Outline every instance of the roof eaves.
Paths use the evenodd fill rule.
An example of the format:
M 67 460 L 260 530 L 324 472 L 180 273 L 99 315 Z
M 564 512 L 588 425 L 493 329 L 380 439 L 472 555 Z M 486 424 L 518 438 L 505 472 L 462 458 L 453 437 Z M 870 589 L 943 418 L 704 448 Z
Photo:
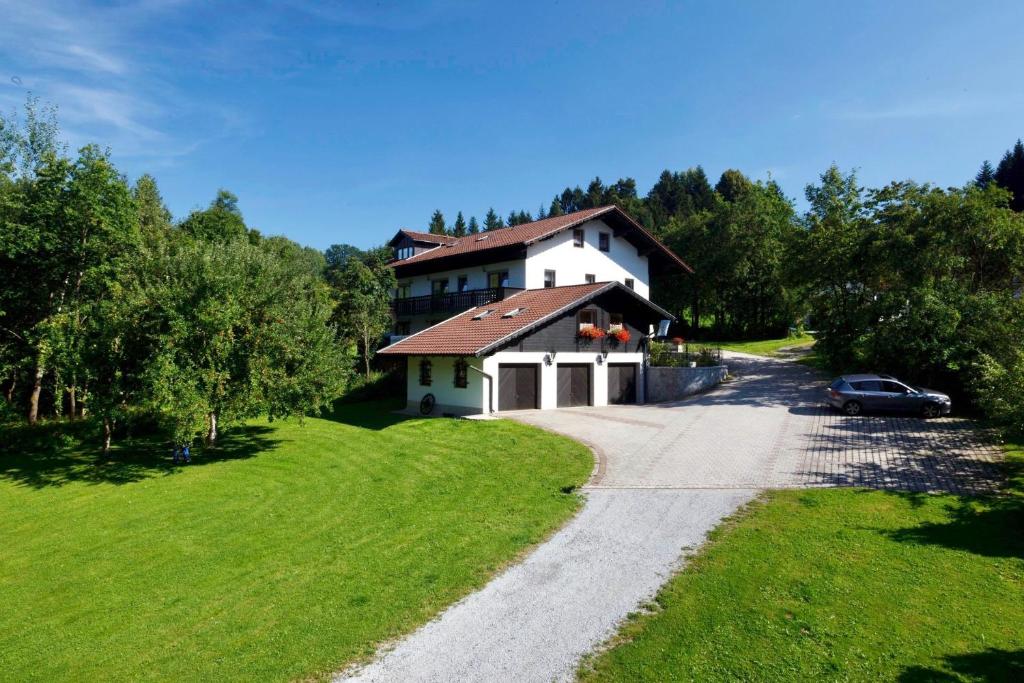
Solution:
M 426 332 L 451 320 L 479 308 L 475 306 L 425 328 L 413 334 L 407 336 L 397 342 L 390 344 L 386 347 L 380 349 L 375 353 L 385 353 L 390 349 L 406 341 Z M 409 354 L 412 355 L 420 355 L 418 354 Z M 436 354 L 440 356 L 444 354 Z

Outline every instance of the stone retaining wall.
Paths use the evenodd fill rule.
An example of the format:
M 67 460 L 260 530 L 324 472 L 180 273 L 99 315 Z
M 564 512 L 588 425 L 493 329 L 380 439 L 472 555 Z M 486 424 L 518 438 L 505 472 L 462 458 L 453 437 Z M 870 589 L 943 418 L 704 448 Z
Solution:
M 649 403 L 655 403 L 679 400 L 688 396 L 706 391 L 722 382 L 728 373 L 728 368 L 724 366 L 713 366 L 711 367 L 648 367 L 647 372 L 647 398 Z

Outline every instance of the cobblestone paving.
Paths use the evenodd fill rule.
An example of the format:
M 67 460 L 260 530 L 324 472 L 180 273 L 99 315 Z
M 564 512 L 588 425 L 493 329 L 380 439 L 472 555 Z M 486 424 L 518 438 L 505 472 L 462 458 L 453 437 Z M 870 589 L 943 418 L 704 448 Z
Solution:
M 726 361 L 738 379 L 710 393 L 673 404 L 531 411 L 515 414 L 516 419 L 570 435 L 592 445 L 603 461 L 588 488 L 774 488 L 850 486 L 917 491 L 944 491 L 975 494 L 995 491 L 1000 483 L 1000 451 L 988 436 L 968 420 L 952 417 L 926 421 L 916 417 L 871 415 L 849 417 L 831 410 L 822 403 L 825 380 L 804 365 L 731 353 Z

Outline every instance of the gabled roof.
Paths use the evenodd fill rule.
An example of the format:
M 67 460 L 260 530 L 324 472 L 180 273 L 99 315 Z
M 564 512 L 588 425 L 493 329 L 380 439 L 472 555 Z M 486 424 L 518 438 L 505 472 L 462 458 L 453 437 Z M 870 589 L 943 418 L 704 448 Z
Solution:
M 652 253 L 659 253 L 669 261 L 689 272 L 694 272 L 682 259 L 665 246 L 617 206 L 604 206 L 555 217 L 458 238 L 452 238 L 437 247 L 402 260 L 391 262 L 393 267 L 400 268 L 471 253 L 518 246 L 524 247 L 599 217 L 610 225 L 613 229 L 625 231 L 651 249 Z
M 388 245 L 393 247 L 405 237 L 410 237 L 413 241 L 440 245 L 455 242 L 457 238 L 446 235 L 442 235 L 426 232 L 414 231 L 402 228 L 396 234 L 389 242 Z
M 675 319 L 672 315 L 618 282 L 600 283 L 525 290 L 500 301 L 473 308 L 381 349 L 378 353 L 388 355 L 439 355 L 478 356 L 487 354 L 496 348 L 571 309 L 607 292 L 618 289 L 631 295 L 640 303 L 664 318 Z M 521 308 L 519 313 L 511 317 L 503 317 L 507 313 Z M 484 311 L 493 311 L 481 319 L 473 318 Z

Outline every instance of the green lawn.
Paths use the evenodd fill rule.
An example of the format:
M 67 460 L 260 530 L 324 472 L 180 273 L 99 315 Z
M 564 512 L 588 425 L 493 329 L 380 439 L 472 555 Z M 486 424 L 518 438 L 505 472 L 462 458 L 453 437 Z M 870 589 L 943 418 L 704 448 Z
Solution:
M 5 428 L 2 442 L 29 444 L 26 456 L 0 451 L 0 677 L 4 680 L 281 680 L 321 676 L 373 652 L 374 644 L 410 631 L 556 529 L 580 504 L 572 489 L 586 480 L 593 463 L 587 449 L 564 438 L 506 421 L 399 420 L 378 404 L 345 406 L 333 418 L 248 426 L 211 455 L 198 454 L 193 465 L 174 468 L 147 443 L 115 453 L 116 462 L 102 466 L 80 452 L 65 427 Z
M 650 612 L 636 617 L 621 632 L 615 646 L 584 666 L 580 678 L 591 681 L 873 680 L 925 681 L 1024 680 L 1024 447 L 1010 448 L 1016 486 L 1010 496 L 981 500 L 945 495 L 916 495 L 845 489 L 773 492 L 719 528 L 697 558 L 662 590 Z
M 777 355 L 780 349 L 793 346 L 808 347 L 812 346 L 815 340 L 811 335 L 803 335 L 799 336 L 776 339 L 734 342 L 724 341 L 692 342 L 692 345 L 719 347 L 725 350 L 765 356 L 772 356 Z

